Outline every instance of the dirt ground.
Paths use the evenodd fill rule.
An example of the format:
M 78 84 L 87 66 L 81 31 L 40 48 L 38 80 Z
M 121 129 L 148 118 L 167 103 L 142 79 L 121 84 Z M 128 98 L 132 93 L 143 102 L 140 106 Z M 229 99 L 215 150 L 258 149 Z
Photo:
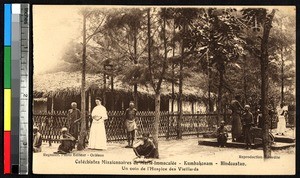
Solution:
M 247 150 L 239 148 L 223 148 L 200 145 L 199 146 L 197 141 L 204 138 L 190 137 L 185 137 L 181 140 L 170 140 L 160 139 L 159 144 L 159 152 L 160 158 L 156 161 L 164 163 L 175 161 L 177 166 L 177 171 L 152 171 L 149 173 L 158 174 L 261 174 L 292 174 L 295 169 L 295 148 L 288 148 L 288 149 L 272 151 L 273 159 L 265 161 L 263 159 L 263 153 L 262 149 L 257 149 Z M 136 157 L 132 149 L 124 148 L 126 145 L 126 141 L 121 142 L 114 142 L 108 143 L 108 149 L 103 151 L 99 150 L 91 150 L 87 149 L 82 151 L 75 150 L 67 156 L 54 156 L 51 154 L 57 150 L 59 144 L 54 144 L 50 147 L 47 143 L 43 143 L 42 152 L 33 154 L 33 168 L 34 172 L 39 173 L 53 172 L 58 173 L 78 173 L 83 174 L 92 172 L 97 174 L 101 173 L 132 174 L 148 174 L 148 172 L 125 170 L 121 169 L 121 165 L 105 165 L 77 164 L 76 160 L 96 160 L 100 161 L 105 160 L 118 160 L 127 161 L 132 163 L 134 158 Z M 186 161 L 191 162 L 196 161 L 207 162 L 211 162 L 215 165 L 212 167 L 206 166 L 191 166 L 193 167 L 201 169 L 201 171 L 185 171 L 187 172 L 178 171 L 178 166 L 186 165 Z M 235 166 L 222 166 L 220 165 L 222 161 L 229 162 L 238 162 L 245 163 L 247 167 Z M 293 133 L 291 129 L 286 133 L 292 137 Z M 72 156 L 72 154 L 87 154 L 84 156 Z M 171 165 L 163 165 L 169 169 Z M 153 167 L 161 167 L 161 165 L 157 165 Z M 244 158 L 248 156 L 253 156 L 250 158 Z M 90 155 L 98 155 L 98 157 L 92 156 Z M 266 173 L 265 168 L 269 168 Z M 141 169 L 140 165 L 136 166 Z

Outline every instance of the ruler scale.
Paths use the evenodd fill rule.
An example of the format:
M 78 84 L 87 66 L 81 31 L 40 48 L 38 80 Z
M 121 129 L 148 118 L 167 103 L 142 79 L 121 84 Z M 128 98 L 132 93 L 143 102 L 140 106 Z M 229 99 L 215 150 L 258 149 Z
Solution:
M 19 130 L 20 128 L 19 135 L 19 174 L 28 174 L 29 142 L 29 122 L 29 84 L 29 26 L 29 4 L 21 4 L 21 14 L 20 18 L 21 30 L 21 50 L 20 73 L 20 112 L 19 110 L 20 115 Z

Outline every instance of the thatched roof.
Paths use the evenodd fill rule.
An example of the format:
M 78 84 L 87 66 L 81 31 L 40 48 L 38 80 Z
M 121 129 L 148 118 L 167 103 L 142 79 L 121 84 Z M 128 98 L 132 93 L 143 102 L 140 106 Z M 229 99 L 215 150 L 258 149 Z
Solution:
M 81 88 L 81 72 L 58 72 L 56 73 L 52 73 L 37 75 L 33 75 L 33 87 L 34 97 L 59 97 L 66 96 L 79 95 Z M 86 74 L 86 90 L 98 91 L 103 89 L 103 74 Z M 183 89 L 183 95 L 186 97 L 200 98 L 204 97 L 203 91 L 198 88 L 195 84 L 195 82 L 191 82 L 190 79 L 186 78 Z M 133 92 L 133 87 L 127 84 L 122 82 L 121 79 L 116 77 L 114 80 L 114 90 L 117 92 Z M 144 86 L 138 85 L 138 92 L 143 95 L 148 95 L 155 96 L 152 88 L 148 86 Z M 162 90 L 162 95 L 171 95 L 171 84 L 163 81 Z M 179 92 L 178 91 L 178 86 L 175 86 L 175 93 Z M 107 81 L 108 84 L 111 81 Z

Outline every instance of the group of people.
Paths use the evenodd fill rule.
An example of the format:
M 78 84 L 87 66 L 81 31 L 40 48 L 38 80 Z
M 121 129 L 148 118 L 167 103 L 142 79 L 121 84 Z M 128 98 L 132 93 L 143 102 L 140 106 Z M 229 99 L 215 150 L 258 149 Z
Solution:
M 246 149 L 250 149 L 251 147 L 251 135 L 250 130 L 254 123 L 253 116 L 251 112 L 250 111 L 250 107 L 249 105 L 245 105 L 244 110 L 245 111 L 243 115 L 242 114 L 242 119 L 236 117 L 235 112 L 233 112 L 232 136 L 232 141 L 235 142 L 237 141 L 239 137 L 238 136 L 237 134 L 243 134 L 244 140 L 246 145 Z M 217 130 L 217 137 L 218 145 L 221 147 L 225 147 L 228 137 L 228 131 L 225 126 L 225 122 L 223 121 L 221 121 L 220 126 Z M 243 132 L 241 133 L 238 132 Z M 235 123 L 235 127 L 234 125 Z
M 254 127 L 262 128 L 263 126 L 262 119 L 262 115 L 260 106 L 255 106 L 245 105 L 244 108 L 241 104 L 241 98 L 238 94 L 231 102 L 230 108 L 232 112 L 231 116 L 232 120 L 232 142 L 245 142 L 246 149 L 251 149 L 252 141 L 252 137 L 251 128 Z M 277 109 L 277 113 L 273 108 L 269 107 L 269 114 L 271 119 L 278 114 L 278 120 L 277 127 L 276 131 L 277 131 L 276 135 L 284 135 L 286 128 L 286 121 L 285 117 L 287 112 L 284 108 L 282 103 Z M 224 148 L 228 138 L 228 131 L 225 126 L 225 122 L 221 120 L 220 126 L 217 130 L 217 135 L 218 145 Z
M 127 133 L 127 139 L 128 145 L 125 146 L 125 148 L 133 148 L 134 153 L 139 157 L 151 158 L 155 158 L 155 146 L 149 137 L 149 133 L 142 134 L 142 142 L 134 147 L 133 144 L 135 140 L 136 132 L 137 128 L 136 119 L 137 110 L 135 108 L 134 103 L 132 100 L 129 104 L 129 108 L 125 110 L 124 119 L 124 127 Z M 107 150 L 107 142 L 105 126 L 104 122 L 108 117 L 106 108 L 101 104 L 101 99 L 97 97 L 95 100 L 96 105 L 93 109 L 91 115 L 92 120 L 90 125 L 88 139 L 88 144 L 87 149 Z M 74 149 L 79 138 L 81 118 L 81 113 L 77 106 L 77 102 L 71 102 L 71 109 L 68 110 L 68 114 L 69 124 L 61 129 L 60 144 L 58 148 L 57 154 L 63 154 L 70 153 Z M 38 131 L 38 127 L 34 125 L 33 132 L 33 152 L 41 152 L 42 139 L 42 135 Z

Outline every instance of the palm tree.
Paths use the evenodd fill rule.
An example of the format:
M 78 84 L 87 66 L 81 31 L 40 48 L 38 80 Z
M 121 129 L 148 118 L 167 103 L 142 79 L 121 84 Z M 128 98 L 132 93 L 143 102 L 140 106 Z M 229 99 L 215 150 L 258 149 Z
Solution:
M 129 60 L 133 62 L 134 65 L 131 63 L 129 67 L 135 67 L 138 65 L 138 61 L 144 51 L 139 45 L 139 41 L 141 41 L 140 35 L 144 16 L 144 10 L 137 8 L 131 9 L 123 9 L 114 12 L 110 14 L 107 18 L 107 22 L 105 26 L 107 33 L 107 37 L 108 35 L 112 43 L 114 48 L 119 50 L 121 54 L 122 53 L 127 55 L 126 56 Z M 138 87 L 137 76 L 133 76 L 134 78 L 133 82 L 134 90 L 134 96 L 133 96 L 136 108 L 138 109 Z

